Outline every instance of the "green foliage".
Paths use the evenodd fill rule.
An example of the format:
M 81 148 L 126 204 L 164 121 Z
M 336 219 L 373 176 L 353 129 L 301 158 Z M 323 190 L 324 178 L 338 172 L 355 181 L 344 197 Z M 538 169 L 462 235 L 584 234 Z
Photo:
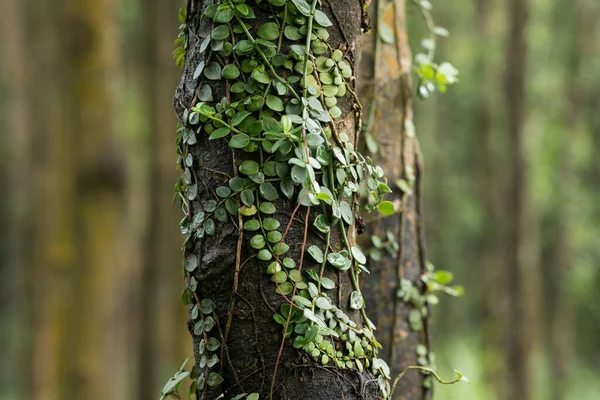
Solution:
M 176 195 L 181 201 L 185 216 L 180 225 L 187 250 L 207 236 L 214 235 L 219 223 L 227 223 L 227 214 L 245 217 L 242 230 L 254 233 L 248 239 L 249 246 L 257 251 L 256 258 L 265 262 L 265 271 L 274 283 L 274 291 L 283 296 L 292 296 L 293 308 L 285 300 L 274 320 L 283 326 L 283 335 L 299 348 L 323 364 L 333 364 L 340 368 L 362 371 L 367 367 L 378 376 L 383 393 L 390 393 L 389 368 L 376 356 L 380 346 L 373 334 L 374 327 L 366 316 L 358 282 L 358 274 L 365 269 L 366 257 L 357 247 L 351 247 L 345 234 L 358 210 L 351 206 L 360 186 L 366 187 L 372 200 L 366 211 L 380 210 L 389 214 L 391 203 L 382 199 L 390 191 L 382 170 L 355 150 L 347 134 L 337 132 L 334 121 L 343 116 L 337 100 L 352 91 L 352 61 L 340 50 L 329 47 L 327 27 L 333 25 L 326 14 L 304 0 L 272 1 L 274 19 L 254 27 L 246 22 L 255 18 L 254 6 L 250 2 L 223 0 L 210 5 L 202 16 L 212 21 L 212 34 L 201 45 L 205 54 L 194 71 L 194 79 L 198 80 L 197 103 L 185 111 L 178 129 L 178 153 L 183 175 L 176 187 Z M 237 166 L 238 175 L 225 182 L 215 190 L 215 200 L 201 200 L 198 209 L 192 210 L 190 202 L 198 200 L 198 188 L 193 170 L 194 160 L 190 150 L 204 134 L 211 140 L 225 140 L 230 148 L 252 155 Z M 294 259 L 285 256 L 289 249 L 277 217 L 280 198 L 295 199 L 299 207 L 320 207 L 323 211 L 310 224 L 327 237 L 321 245 L 311 245 L 307 251 L 320 270 L 305 268 Z M 219 360 L 215 351 L 221 346 L 218 337 L 210 336 L 215 320 L 207 308 L 193 305 L 191 315 L 196 320 L 193 331 L 204 338 L 196 381 L 197 390 L 219 385 L 223 379 L 211 369 Z M 335 289 L 335 283 L 322 274 L 327 266 L 350 274 L 355 287 L 348 306 L 362 312 L 365 326 L 360 329 L 341 309 L 332 303 L 326 291 Z M 196 283 L 191 274 L 198 268 L 198 259 L 189 251 L 184 265 L 188 278 L 187 302 L 197 304 Z M 222 80 L 229 81 L 233 97 L 214 101 L 212 85 Z M 334 228 L 342 233 L 345 248 L 329 253 L 329 234 Z M 282 52 L 282 40 L 290 40 L 288 53 Z M 230 54 L 235 55 L 228 64 L 221 60 Z
M 448 62 L 435 63 L 434 60 L 437 41 L 437 37 L 446 37 L 450 34 L 447 29 L 435 25 L 431 12 L 433 6 L 429 0 L 412 0 L 417 7 L 423 17 L 430 35 L 421 41 L 421 46 L 423 51 L 416 54 L 414 59 L 415 63 L 414 70 L 418 78 L 417 88 L 417 92 L 420 98 L 424 99 L 437 90 L 442 93 L 446 92 L 448 86 L 458 82 L 458 71 L 453 65 Z
M 194 274 L 200 263 L 191 250 L 229 220 L 229 216 L 241 217 L 244 221 L 240 229 L 252 234 L 243 236 L 257 258 L 265 264 L 265 273 L 271 276 L 274 292 L 281 295 L 283 304 L 273 318 L 282 328 L 283 337 L 320 363 L 363 372 L 365 368 L 377 377 L 383 396 L 389 398 L 391 391 L 389 366 L 376 356 L 381 346 L 374 337 L 374 326 L 366 315 L 358 276 L 366 267 L 368 253 L 350 244 L 345 230 L 353 224 L 358 210 L 354 199 L 361 190 L 368 196 L 365 211 L 393 215 L 394 204 L 383 199 L 391 191 L 382 169 L 357 151 L 346 133 L 337 131 L 335 121 L 344 117 L 337 100 L 353 94 L 353 61 L 344 52 L 329 45 L 327 27 L 332 25 L 327 15 L 317 8 L 317 0 L 269 0 L 269 7 L 247 0 L 218 0 L 207 7 L 202 18 L 211 22 L 212 32 L 201 44 L 202 58 L 194 69 L 193 79 L 197 81 L 196 102 L 183 112 L 177 139 L 178 165 L 184 173 L 174 189 L 185 213 L 180 225 L 185 238 L 187 289 L 183 301 L 192 306 L 193 333 L 201 338 L 197 364 L 199 371 L 190 373 L 197 391 L 220 385 L 224 379 L 212 369 L 218 364 L 222 337 L 213 329 L 216 323 L 215 306 L 209 299 L 200 299 Z M 197 145 L 199 138 L 224 141 L 231 150 L 244 154 L 234 177 L 223 182 L 214 192 L 200 197 L 191 148 Z M 302 261 L 285 256 L 290 248 L 278 220 L 283 199 L 293 199 L 298 207 L 319 207 L 322 211 L 309 224 L 326 237 L 306 250 L 315 266 L 303 268 Z M 335 289 L 335 282 L 323 275 L 326 268 L 349 273 L 354 287 L 348 307 L 361 313 L 364 325 L 360 328 L 341 308 L 333 304 L 327 291 Z M 335 230 L 343 238 L 343 248 L 330 252 L 330 233 Z M 261 24 L 255 22 L 257 6 L 270 10 L 273 18 Z M 215 100 L 216 86 L 226 82 L 231 95 Z M 186 44 L 187 29 L 184 16 L 180 34 Z M 177 50 L 179 63 L 185 62 L 185 54 Z M 415 325 L 421 317 L 414 314 Z M 176 390 L 178 382 L 168 388 Z
M 173 58 L 178 66 L 183 67 L 185 60 L 188 43 L 187 34 L 187 10 L 184 6 L 179 10 L 178 19 L 180 24 L 179 28 L 179 32 L 176 40 L 175 41 L 176 48 L 173 53 Z

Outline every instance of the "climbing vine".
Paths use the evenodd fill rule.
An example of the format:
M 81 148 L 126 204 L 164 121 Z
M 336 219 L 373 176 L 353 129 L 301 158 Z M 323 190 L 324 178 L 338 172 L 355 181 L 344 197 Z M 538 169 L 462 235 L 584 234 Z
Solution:
M 207 5 L 202 14 L 202 21 L 211 25 L 210 33 L 200 43 L 201 60 L 197 60 L 192 79 L 197 88 L 191 104 L 185 104 L 177 130 L 177 164 L 183 174 L 175 186 L 174 202 L 179 200 L 184 216 L 179 225 L 184 236 L 184 265 L 187 287 L 182 296 L 183 302 L 190 306 L 191 331 L 199 339 L 198 360 L 190 372 L 184 364 L 163 389 L 163 397 L 178 396 L 179 384 L 189 376 L 193 381 L 189 393 L 206 393 L 208 387 L 218 387 L 224 380 L 215 367 L 228 357 L 226 340 L 231 324 L 231 311 L 226 326 L 219 325 L 215 302 L 203 296 L 195 277 L 200 265 L 198 252 L 204 240 L 230 224 L 239 231 L 235 265 L 234 292 L 242 266 L 251 259 L 259 260 L 272 282 L 272 290 L 280 296 L 280 305 L 272 319 L 281 326 L 282 341 L 279 356 L 286 341 L 321 364 L 362 372 L 367 370 L 376 377 L 382 397 L 389 398 L 392 392 L 390 368 L 377 354 L 381 346 L 374 336 L 375 325 L 368 319 L 359 283 L 359 274 L 367 272 L 367 257 L 349 234 L 359 212 L 357 197 L 360 188 L 365 188 L 370 201 L 365 203 L 364 210 L 389 215 L 394 213 L 394 205 L 383 197 L 391 191 L 382 169 L 358 151 L 354 130 L 361 125 L 360 105 L 356 96 L 352 52 L 343 46 L 334 49 L 328 41 L 332 24 L 317 0 L 216 0 Z M 201 182 L 195 172 L 200 162 L 195 155 L 200 139 L 227 143 L 234 155 L 234 177 L 224 176 L 221 185 L 210 189 L 210 196 L 199 197 Z M 184 8 L 180 13 L 181 26 L 174 57 L 178 65 L 186 64 L 188 36 L 193 29 Z M 300 214 L 304 214 L 304 235 L 299 256 L 293 257 L 287 235 Z M 349 276 L 353 289 L 347 305 L 340 304 L 336 281 L 328 277 L 332 271 Z M 287 224 L 281 224 L 279 208 L 290 203 L 296 204 Z M 359 311 L 361 322 L 357 324 L 344 309 Z M 306 243 L 309 228 L 320 240 L 316 243 Z M 257 399 L 258 393 L 237 395 L 236 399 Z M 242 259 L 242 247 L 254 249 L 248 259 Z M 269 17 L 258 22 L 256 13 L 258 9 Z M 342 103 L 349 104 L 352 111 L 344 116 Z M 279 361 L 278 357 L 271 386 L 273 392 Z M 333 238 L 340 238 L 341 246 L 334 245 Z
M 420 282 L 414 282 L 404 277 L 402 267 L 396 297 L 410 307 L 407 319 L 408 326 L 411 331 L 420 333 L 420 343 L 416 348 L 418 367 L 409 367 L 409 369 L 419 369 L 424 375 L 423 386 L 429 389 L 432 385 L 432 379 L 441 380 L 431 372 L 435 366 L 435 355 L 429 348 L 425 321 L 430 311 L 430 307 L 439 303 L 438 292 L 457 297 L 463 295 L 464 289 L 460 286 L 448 286 L 454 279 L 452 273 L 442 270 L 436 271 L 433 265 L 421 253 L 424 269 L 421 273 Z M 418 14 L 422 17 L 427 29 L 428 36 L 420 41 L 422 51 L 417 53 L 412 64 L 412 70 L 416 79 L 416 90 L 419 97 L 424 99 L 436 91 L 445 93 L 448 86 L 457 82 L 458 71 L 448 62 L 435 63 L 435 52 L 438 37 L 445 37 L 449 35 L 448 30 L 435 24 L 431 13 L 433 4 L 427 0 L 411 0 Z M 410 55 L 405 43 L 390 25 L 384 21 L 384 15 L 389 11 L 395 11 L 396 15 L 401 13 L 391 8 L 398 7 L 398 2 L 386 0 L 375 0 L 374 5 L 376 18 L 373 39 L 373 70 L 375 74 L 381 69 L 380 63 L 383 44 L 394 45 L 397 53 Z M 365 251 L 371 262 L 377 263 L 382 260 L 383 253 L 387 253 L 395 259 L 401 259 L 400 239 L 392 231 L 387 231 L 385 237 L 371 236 L 371 247 Z M 402 176 L 395 180 L 393 188 L 403 194 L 400 203 L 403 207 L 409 203 L 409 197 L 416 196 L 419 184 L 417 174 L 412 165 L 405 165 L 402 171 Z M 379 107 L 376 83 L 372 90 L 370 108 L 364 124 L 365 140 L 366 148 L 373 154 L 378 154 L 378 144 L 372 135 L 372 131 L 378 106 Z M 411 118 L 412 111 L 404 110 L 404 132 L 408 140 L 417 141 L 415 127 Z M 398 210 L 401 215 L 399 234 L 404 235 L 406 223 L 406 209 Z M 404 85 L 410 89 L 411 79 L 405 78 Z M 405 107 L 412 108 L 412 103 L 405 99 Z M 363 202 L 369 203 L 369 196 L 364 196 Z M 459 379 L 466 380 L 459 372 Z M 419 230 L 418 235 L 424 234 Z

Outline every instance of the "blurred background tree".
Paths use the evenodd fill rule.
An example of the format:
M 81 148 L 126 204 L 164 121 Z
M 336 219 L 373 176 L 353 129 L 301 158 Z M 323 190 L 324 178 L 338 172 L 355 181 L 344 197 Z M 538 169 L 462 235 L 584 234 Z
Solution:
M 3 0 L 0 4 L 0 158 L 0 312 L 0 399 L 155 398 L 161 386 L 191 351 L 185 312 L 178 299 L 182 285 L 177 224 L 179 213 L 169 207 L 175 175 L 175 119 L 170 103 L 180 72 L 171 59 L 180 1 L 101 0 L 96 2 Z M 437 53 L 460 69 L 460 84 L 415 104 L 415 123 L 425 159 L 424 194 L 429 257 L 438 267 L 453 271 L 468 293 L 462 299 L 443 299 L 434 316 L 434 345 L 441 374 L 459 368 L 474 384 L 436 388 L 434 399 L 596 399 L 600 388 L 600 307 L 595 290 L 600 284 L 600 164 L 594 156 L 600 149 L 600 4 L 595 0 L 528 0 L 522 19 L 518 1 L 475 0 L 468 2 L 432 2 L 435 23 L 450 30 L 450 36 L 438 42 Z M 427 32 L 415 7 L 408 2 L 407 17 L 411 47 L 416 55 Z

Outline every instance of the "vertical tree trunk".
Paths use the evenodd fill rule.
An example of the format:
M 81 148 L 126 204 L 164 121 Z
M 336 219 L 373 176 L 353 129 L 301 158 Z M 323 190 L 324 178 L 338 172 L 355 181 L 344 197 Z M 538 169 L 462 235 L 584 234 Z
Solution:
M 478 64 L 476 69 L 478 85 L 477 113 L 476 118 L 478 155 L 480 199 L 484 205 L 486 219 L 483 231 L 483 246 L 481 250 L 482 264 L 482 284 L 478 292 L 474 297 L 482 298 L 482 315 L 487 315 L 482 328 L 484 345 L 487 350 L 484 359 L 490 361 L 485 363 L 485 379 L 494 387 L 497 398 L 503 398 L 500 394 L 504 388 L 506 369 L 505 363 L 491 361 L 501 359 L 502 345 L 509 328 L 505 322 L 508 315 L 504 301 L 507 278 L 503 267 L 505 258 L 503 240 L 506 234 L 506 224 L 502 214 L 504 206 L 502 191 L 505 180 L 499 166 L 503 164 L 498 153 L 498 137 L 493 133 L 492 128 L 496 122 L 492 110 L 489 92 L 498 90 L 495 77 L 498 73 L 488 62 L 489 56 L 486 51 L 493 36 L 490 31 L 494 13 L 493 4 L 490 0 L 478 0 L 476 4 L 477 15 L 475 33 L 478 44 Z M 498 184 L 491 185 L 491 181 Z
M 6 190 L 0 201 L 0 273 L 0 340 L 4 345 L 0 356 L 3 360 L 0 364 L 0 398 L 29 398 L 31 393 L 27 390 L 27 376 L 31 376 L 31 332 L 30 325 L 32 321 L 31 291 L 28 282 L 32 276 L 31 259 L 27 246 L 34 221 L 31 215 L 33 200 L 33 188 L 32 133 L 30 121 L 31 93 L 29 70 L 30 58 L 27 51 L 26 28 L 28 24 L 28 8 L 20 0 L 7 0 L 0 3 L 0 14 L 3 20 L 0 26 L 0 91 L 4 94 L 0 106 L 0 129 L 3 133 L 0 139 L 0 185 Z
M 509 280 L 510 328 L 508 334 L 508 345 L 507 358 L 509 386 L 509 398 L 517 400 L 529 398 L 530 393 L 529 357 L 530 349 L 527 345 L 527 322 L 525 309 L 527 284 L 524 271 L 525 267 L 523 257 L 523 232 L 525 217 L 525 202 L 524 181 L 526 174 L 525 150 L 523 140 L 523 127 L 526 103 L 525 98 L 526 45 L 525 29 L 527 20 L 527 2 L 522 0 L 511 0 L 509 4 L 509 34 L 506 52 L 508 68 L 507 79 L 508 132 L 510 140 L 508 169 L 510 178 L 508 191 L 507 202 L 510 206 L 508 217 L 507 267 Z
M 172 37 L 177 28 L 171 3 L 158 0 L 140 2 L 139 6 L 142 11 L 141 28 L 139 39 L 143 44 L 142 53 L 137 56 L 136 71 L 143 71 L 140 81 L 143 112 L 147 117 L 145 128 L 148 151 L 147 201 L 142 252 L 144 256 L 140 290 L 142 307 L 139 332 L 138 396 L 141 400 L 155 398 L 167 376 L 191 351 L 187 332 L 183 332 L 185 339 L 178 328 L 185 319 L 186 311 L 176 306 L 181 292 L 181 276 L 177 268 L 181 245 L 181 241 L 177 234 L 177 228 L 172 222 L 180 215 L 172 205 L 172 186 L 177 177 L 172 149 L 174 140 L 173 127 L 177 121 L 172 111 L 170 97 L 177 82 L 178 72 L 171 58 L 173 43 Z M 173 312 L 174 306 L 180 312 Z
M 394 186 L 390 198 L 394 203 L 398 212 L 389 218 L 367 217 L 367 230 L 361 241 L 363 248 L 372 248 L 371 235 L 375 235 L 384 241 L 389 241 L 387 234 L 391 231 L 400 248 L 392 254 L 384 250 L 379 252 L 382 260 L 371 263 L 370 275 L 366 277 L 364 295 L 368 309 L 378 328 L 378 338 L 384 346 L 383 350 L 394 377 L 410 365 L 418 365 L 417 345 L 429 346 L 428 317 L 420 331 L 411 330 L 409 323 L 409 313 L 417 308 L 396 295 L 402 279 L 410 280 L 421 292 L 423 288 L 421 277 L 425 272 L 426 258 L 423 235 L 423 218 L 421 203 L 422 162 L 417 138 L 405 129 L 412 124 L 411 56 L 406 31 L 406 5 L 404 0 L 390 2 L 375 0 L 372 4 L 373 33 L 364 38 L 361 65 L 361 96 L 367 115 L 366 130 L 378 144 L 378 150 L 372 156 L 376 164 L 382 165 L 389 182 L 406 181 L 409 190 Z M 399 383 L 393 398 L 412 400 L 429 398 L 430 391 L 424 388 L 424 375 L 417 371 L 411 371 Z M 394 28 L 395 40 L 393 44 L 382 43 L 380 30 L 383 25 Z
M 577 189 L 576 177 L 577 169 L 574 157 L 575 144 L 581 132 L 581 120 L 582 110 L 591 91 L 582 83 L 582 55 L 595 50 L 594 35 L 590 35 L 591 29 L 595 26 L 596 18 L 582 1 L 574 4 L 562 5 L 570 8 L 567 16 L 563 12 L 560 16 L 568 33 L 557 39 L 557 44 L 563 40 L 562 53 L 564 57 L 564 117 L 565 133 L 562 138 L 561 154 L 557 177 L 561 187 L 552 217 L 556 233 L 552 241 L 549 277 L 549 285 L 552 296 L 547 303 L 550 317 L 548 346 L 551 350 L 552 380 L 552 400 L 566 400 L 574 349 L 574 329 L 575 325 L 574 308 L 571 290 L 572 269 L 576 260 L 573 253 L 573 221 L 577 218 L 575 206 L 571 198 Z
M 351 179 L 353 166 L 345 166 L 343 151 L 333 155 L 331 147 L 343 146 L 355 163 L 370 171 L 355 153 L 358 126 L 352 74 L 356 65 L 363 4 L 357 0 L 328 1 L 315 12 L 316 1 L 263 2 L 243 2 L 232 15 L 230 1 L 210 2 L 190 0 L 186 22 L 187 49 L 183 77 L 174 102 L 181 123 L 178 142 L 183 175 L 178 185 L 186 215 L 181 226 L 187 234 L 185 259 L 190 307 L 189 327 L 193 337 L 198 389 L 203 399 L 213 399 L 223 392 L 227 399 L 240 392 L 258 392 L 262 398 L 291 399 L 375 399 L 389 391 L 389 369 L 377 356 L 357 283 L 359 267 L 365 260 L 356 245 L 352 194 L 337 186 Z M 290 182 L 286 148 L 296 147 L 295 156 L 305 160 L 308 146 L 315 152 L 327 131 L 331 136 L 320 151 L 332 161 L 324 165 L 323 177 L 312 177 L 305 161 L 293 161 Z M 332 62 L 317 58 L 310 73 L 304 54 L 305 34 L 324 38 L 330 49 L 318 39 L 310 44 L 315 56 L 323 54 Z M 292 54 L 290 69 L 271 65 L 275 53 L 268 49 Z M 344 70 L 343 90 L 329 88 L 337 70 Z M 331 196 L 322 194 L 320 206 L 314 190 L 314 182 L 331 189 Z M 218 38 L 230 43 L 232 33 L 238 47 L 231 54 Z M 288 31 L 283 41 L 277 41 L 287 12 Z M 282 342 L 282 326 L 287 326 L 293 340 Z M 404 155 L 409 158 L 408 165 L 416 164 L 414 147 Z M 331 26 L 314 34 L 314 23 Z M 276 162 L 279 176 L 266 164 L 271 160 Z M 329 99 L 322 114 L 315 111 L 325 106 L 319 92 Z M 325 130 L 313 119 L 318 113 Z M 294 180 L 298 186 L 307 185 L 299 192 L 294 190 Z M 293 300 L 293 311 L 283 295 Z M 213 43 L 203 42 L 209 35 L 213 35 Z M 282 129 L 289 135 L 277 140 Z M 294 112 L 293 99 L 301 100 Z M 333 105 L 332 94 L 336 92 L 337 106 Z M 302 78 L 288 83 L 288 76 Z M 239 100 L 234 111 L 228 105 Z M 246 32 L 239 21 L 249 24 Z M 335 123 L 326 122 L 329 114 Z M 325 319 L 329 328 L 320 326 Z M 273 242 L 265 245 L 265 236 Z
M 34 45 L 42 61 L 36 69 L 36 87 L 48 89 L 48 100 L 43 91 L 36 95 L 33 109 L 41 111 L 36 120 L 36 137 L 41 141 L 39 191 L 36 197 L 44 199 L 43 207 L 38 208 L 36 236 L 36 299 L 35 398 L 46 399 L 79 398 L 117 398 L 124 393 L 128 365 L 127 327 L 119 322 L 127 318 L 126 300 L 130 286 L 127 276 L 131 271 L 125 268 L 127 251 L 124 205 L 124 176 L 123 159 L 114 119 L 117 44 L 113 4 L 108 0 L 94 2 L 42 3 L 34 12 L 41 22 L 35 33 L 45 37 Z

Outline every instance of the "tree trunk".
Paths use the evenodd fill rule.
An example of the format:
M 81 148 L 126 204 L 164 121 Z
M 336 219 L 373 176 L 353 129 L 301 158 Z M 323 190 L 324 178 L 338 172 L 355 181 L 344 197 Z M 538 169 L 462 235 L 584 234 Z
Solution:
M 130 265 L 127 251 L 124 203 L 124 159 L 115 119 L 115 91 L 117 54 L 114 3 L 109 0 L 92 2 L 44 2 L 34 12 L 41 22 L 40 41 L 32 40 L 34 48 L 45 62 L 35 66 L 36 87 L 49 89 L 36 94 L 32 109 L 39 110 L 35 127 L 40 146 L 40 172 L 37 197 L 44 199 L 43 207 L 37 208 L 35 240 L 36 290 L 36 306 L 34 398 L 45 399 L 80 398 L 119 398 L 125 391 L 130 358 L 127 331 L 128 308 L 122 306 L 129 303 L 132 270 L 124 267 Z
M 4 344 L 1 356 L 3 361 L 0 365 L 0 398 L 30 398 L 27 376 L 31 376 L 31 328 L 33 308 L 30 301 L 32 293 L 29 283 L 32 277 L 31 254 L 27 246 L 34 221 L 30 212 L 34 201 L 33 192 L 32 132 L 30 123 L 31 89 L 29 72 L 30 58 L 27 49 L 26 31 L 29 7 L 19 0 L 7 0 L 0 3 L 0 13 L 3 19 L 0 29 L 0 86 L 3 93 L 3 103 L 0 107 L 0 129 L 4 133 L 0 139 L 0 185 L 7 190 L 0 201 L 0 275 L 0 340 Z
M 153 399 L 164 384 L 166 373 L 179 366 L 182 360 L 191 353 L 191 345 L 187 339 L 188 333 L 177 328 L 186 319 L 186 311 L 182 309 L 174 312 L 181 289 L 181 276 L 173 267 L 180 254 L 181 240 L 176 234 L 177 228 L 172 221 L 180 215 L 171 204 L 173 182 L 177 179 L 172 152 L 173 135 L 172 128 L 177 121 L 170 106 L 173 87 L 177 84 L 178 72 L 170 57 L 173 45 L 172 34 L 177 28 L 177 22 L 172 16 L 173 4 L 159 0 L 139 1 L 142 12 L 141 27 L 138 38 L 142 45 L 141 54 L 132 55 L 136 62 L 132 75 L 138 77 L 142 73 L 138 82 L 141 94 L 140 99 L 147 117 L 142 128 L 143 140 L 148 143 L 147 162 L 149 173 L 145 175 L 146 201 L 142 245 L 143 263 L 140 292 L 141 317 L 138 332 L 139 355 L 138 370 L 138 399 Z
M 367 231 L 360 241 L 364 248 L 369 248 L 378 254 L 370 267 L 370 272 L 363 292 L 367 306 L 378 328 L 378 338 L 384 346 L 383 352 L 395 377 L 410 365 L 418 365 L 417 346 L 422 345 L 429 349 L 428 317 L 424 319 L 422 330 L 414 331 L 409 324 L 409 312 L 418 309 L 397 295 L 402 280 L 408 280 L 422 292 L 424 287 L 420 277 L 426 272 L 425 262 L 426 258 L 423 236 L 423 216 L 421 206 L 421 190 L 422 168 L 418 139 L 404 128 L 412 123 L 411 54 L 407 40 L 405 0 L 396 1 L 384 8 L 385 0 L 376 0 L 372 4 L 373 33 L 364 38 L 361 65 L 361 98 L 367 111 L 366 131 L 379 146 L 372 156 L 375 162 L 383 168 L 390 182 L 405 180 L 408 190 L 395 186 L 390 198 L 399 212 L 388 218 L 367 217 Z M 424 383 L 424 375 L 417 371 L 411 371 L 399 383 L 393 398 L 412 400 L 430 398 L 430 392 L 425 386 L 430 386 L 431 382 Z M 388 231 L 399 245 L 399 251 L 390 252 L 372 247 L 370 237 L 374 234 L 384 242 L 389 241 Z M 384 43 L 380 37 L 381 26 L 393 27 L 395 31 L 395 42 L 391 44 Z
M 507 262 L 509 282 L 510 325 L 507 356 L 509 386 L 509 398 L 517 400 L 529 398 L 530 390 L 529 360 L 530 350 L 527 345 L 528 324 L 525 307 L 527 303 L 525 293 L 527 284 L 523 254 L 523 232 L 525 217 L 525 199 L 524 184 L 526 173 L 525 151 L 523 141 L 523 129 L 525 110 L 525 85 L 526 43 L 525 30 L 527 19 L 527 2 L 522 0 L 512 0 L 509 4 L 509 34 L 506 52 L 508 69 L 507 76 L 508 133 L 510 139 L 509 156 L 509 184 L 507 202 L 510 206 L 508 221 Z
M 209 6 L 209 2 L 190 0 L 184 29 L 187 46 L 183 76 L 174 101 L 180 122 L 178 143 L 179 163 L 184 173 L 177 186 L 185 215 L 181 229 L 186 233 L 185 262 L 190 308 L 189 328 L 193 336 L 198 391 L 202 399 L 213 399 L 223 392 L 228 399 L 239 393 L 258 392 L 262 398 L 289 399 L 375 399 L 390 393 L 389 371 L 376 352 L 357 281 L 364 255 L 355 247 L 354 207 L 353 174 L 375 176 L 354 150 L 358 138 L 354 80 L 350 77 L 356 66 L 363 5 L 359 0 L 329 1 L 315 14 L 316 1 L 293 0 L 286 8 L 277 0 L 238 7 L 234 17 L 226 7 Z M 327 37 L 329 48 L 319 40 L 312 41 L 312 52 L 330 57 L 332 62 L 317 58 L 314 64 L 305 64 L 305 35 Z M 280 22 L 288 12 L 286 40 L 279 40 Z M 308 147 L 313 158 L 317 174 L 313 176 L 305 161 Z M 237 47 L 232 54 L 219 38 L 231 43 L 233 31 Z M 296 54 L 284 59 L 272 59 L 276 52 Z M 312 30 L 313 22 L 326 25 L 331 24 L 326 30 Z M 289 328 L 290 340 L 282 341 L 282 326 Z M 294 105 L 292 99 L 306 99 L 308 106 Z M 343 147 L 352 159 L 349 167 L 343 153 L 337 146 Z M 247 31 L 237 22 L 254 14 L 257 18 L 246 18 Z M 277 66 L 287 59 L 292 61 L 289 69 Z M 315 187 L 314 182 L 330 190 L 330 195 Z M 407 155 L 414 164 L 414 146 Z M 319 65 L 320 74 L 306 67 Z M 211 32 L 214 41 L 202 43 Z M 235 111 L 228 106 L 240 100 Z M 316 119 L 320 118 L 325 129 L 321 129 Z M 291 152 L 297 157 L 288 164 Z M 291 314 L 289 298 L 295 303 Z M 232 32 L 225 23 L 232 20 Z M 326 122 L 330 115 L 336 123 Z M 379 203 L 383 210 L 390 204 Z M 354 168 L 360 165 L 365 174 Z

